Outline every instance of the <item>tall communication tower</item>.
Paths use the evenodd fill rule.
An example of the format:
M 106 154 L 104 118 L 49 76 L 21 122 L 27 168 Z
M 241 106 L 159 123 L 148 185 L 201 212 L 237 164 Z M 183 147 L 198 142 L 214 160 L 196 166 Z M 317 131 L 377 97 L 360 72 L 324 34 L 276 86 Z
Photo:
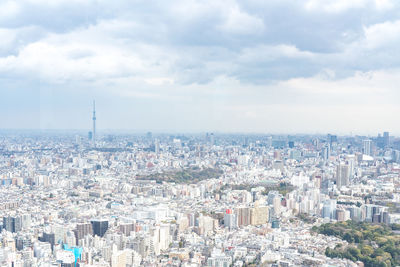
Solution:
M 96 145 L 96 118 L 95 103 L 95 101 L 93 101 L 93 118 L 92 116 L 93 124 L 93 137 L 92 135 L 93 147 L 97 146 Z

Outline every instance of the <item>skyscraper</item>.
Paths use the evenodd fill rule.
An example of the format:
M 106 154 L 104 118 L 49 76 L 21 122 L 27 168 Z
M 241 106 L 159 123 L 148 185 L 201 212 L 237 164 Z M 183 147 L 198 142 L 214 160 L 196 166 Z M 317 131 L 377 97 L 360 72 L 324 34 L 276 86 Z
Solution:
M 81 239 L 85 237 L 87 235 L 92 235 L 93 233 L 93 227 L 91 223 L 80 223 L 76 225 L 76 229 L 74 231 L 77 243 L 80 239 Z
M 158 154 L 159 154 L 160 150 L 160 143 L 158 139 L 155 139 L 154 146 L 155 144 L 155 153 Z
M 385 148 L 389 146 L 390 142 L 389 132 L 384 132 L 383 135 L 384 146 Z
M 93 101 L 93 118 L 92 116 L 93 124 L 93 130 L 92 135 L 93 147 L 97 146 L 96 145 L 96 118 L 95 103 L 95 101 Z
M 350 178 L 349 170 L 349 166 L 348 164 L 340 163 L 337 167 L 336 182 L 338 190 L 339 189 L 343 186 L 345 186 L 349 185 L 349 176 Z
M 355 170 L 355 163 L 356 159 L 354 155 L 347 155 L 346 158 L 346 162 L 349 167 L 349 178 L 352 179 L 354 178 Z
M 91 221 L 93 232 L 93 234 L 98 236 L 103 237 L 105 233 L 108 229 L 108 221 L 106 220 L 93 220 Z
M 330 147 L 329 145 L 325 145 L 322 151 L 322 156 L 325 162 L 326 161 L 330 158 Z
M 237 226 L 237 220 L 236 213 L 235 215 L 231 209 L 226 209 L 226 211 L 224 217 L 224 226 L 230 229 L 230 230 L 236 228 Z
M 8 217 L 3 217 L 3 228 L 8 231 L 14 233 L 19 232 L 22 228 L 22 221 L 20 216 L 13 217 L 11 216 L 6 216 Z
M 363 140 L 363 152 L 366 156 L 367 155 L 371 156 L 371 145 L 372 141 L 368 139 L 367 140 Z

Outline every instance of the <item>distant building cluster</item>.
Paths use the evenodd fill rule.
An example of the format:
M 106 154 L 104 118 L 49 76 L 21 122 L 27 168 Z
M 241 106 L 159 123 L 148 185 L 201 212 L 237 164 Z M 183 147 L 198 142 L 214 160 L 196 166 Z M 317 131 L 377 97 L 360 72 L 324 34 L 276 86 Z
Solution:
M 319 235 L 311 230 L 312 226 L 330 222 L 353 220 L 357 222 L 380 223 L 388 225 L 400 223 L 400 139 L 390 136 L 387 131 L 378 137 L 322 135 L 263 136 L 259 135 L 234 135 L 209 133 L 196 135 L 147 134 L 143 135 L 104 134 L 96 132 L 96 116 L 93 110 L 93 131 L 89 134 L 31 133 L 5 132 L 0 135 L 0 239 L 0 266 L 25 267 L 39 267 L 56 266 L 69 267 L 202 266 L 218 267 L 265 266 L 362 266 L 349 260 L 325 257 L 325 249 L 347 243 L 337 238 Z

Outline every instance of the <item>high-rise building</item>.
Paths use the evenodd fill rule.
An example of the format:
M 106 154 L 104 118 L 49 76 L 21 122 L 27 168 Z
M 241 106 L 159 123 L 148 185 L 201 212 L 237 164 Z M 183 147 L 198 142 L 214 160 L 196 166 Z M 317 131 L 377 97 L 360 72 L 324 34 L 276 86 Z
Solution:
M 363 152 L 366 156 L 367 155 L 371 156 L 372 154 L 371 147 L 372 141 L 368 139 L 367 140 L 363 140 Z
M 323 161 L 327 161 L 329 159 L 330 155 L 330 147 L 331 146 L 327 145 L 323 148 L 322 153 L 322 158 L 325 160 Z
M 337 143 L 338 141 L 337 136 L 335 135 L 328 134 L 328 141 L 331 148 L 332 148 L 333 144 Z
M 74 232 L 76 239 L 77 242 L 81 239 L 85 237 L 87 235 L 93 235 L 93 229 L 92 224 L 88 223 L 81 223 L 76 225 L 76 230 L 75 228 Z
M 246 226 L 250 224 L 251 223 L 250 218 L 251 220 L 251 212 L 249 207 L 241 207 L 237 209 L 237 216 L 238 226 Z
M 7 217 L 3 217 L 3 228 L 8 231 L 14 233 L 19 232 L 22 228 L 22 220 L 20 216 L 13 217 L 9 216 Z
M 210 143 L 211 145 L 215 145 L 215 140 L 214 133 L 211 133 L 210 136 Z
M 148 140 L 152 140 L 153 137 L 152 132 L 148 132 L 146 133 L 146 137 Z
M 55 234 L 53 233 L 43 232 L 42 238 L 39 240 L 43 242 L 47 242 L 49 243 L 53 246 L 54 246 L 56 242 L 55 241 Z
M 273 200 L 273 205 L 274 215 L 277 215 L 281 213 L 281 197 L 279 196 L 275 196 Z
M 322 214 L 321 214 L 323 218 L 336 219 L 336 208 L 337 204 L 336 200 L 330 199 L 324 201 L 322 210 Z
M 289 141 L 288 144 L 289 148 L 294 148 L 294 141 Z
M 336 180 L 337 187 L 339 190 L 342 186 L 346 186 L 349 185 L 350 169 L 348 164 L 340 163 L 337 167 Z
M 354 178 L 355 168 L 355 164 L 356 160 L 355 155 L 347 155 L 346 158 L 346 162 L 348 166 L 349 164 L 349 178 L 352 179 Z
M 120 232 L 124 234 L 125 236 L 129 236 L 131 232 L 135 231 L 135 224 L 133 223 L 121 223 L 119 226 L 119 228 Z
M 257 203 L 256 201 L 254 208 L 251 209 L 251 217 L 250 219 L 251 225 L 259 225 L 266 224 L 269 220 L 269 208 L 266 206 L 260 206 L 258 201 Z
M 235 215 L 231 209 L 226 209 L 226 211 L 224 217 L 224 226 L 231 230 L 237 227 L 237 220 L 236 213 Z
M 106 232 L 108 229 L 108 221 L 106 220 L 93 220 L 91 221 L 93 232 L 93 234 L 98 236 L 103 237 Z
M 266 139 L 266 147 L 270 148 L 272 145 L 272 136 L 268 136 Z
M 383 133 L 384 147 L 388 147 L 390 143 L 390 139 L 389 132 L 385 132 Z
M 155 153 L 158 154 L 159 154 L 160 150 L 160 143 L 158 139 L 155 139 L 155 143 L 154 141 L 155 145 L 154 143 L 155 149 Z

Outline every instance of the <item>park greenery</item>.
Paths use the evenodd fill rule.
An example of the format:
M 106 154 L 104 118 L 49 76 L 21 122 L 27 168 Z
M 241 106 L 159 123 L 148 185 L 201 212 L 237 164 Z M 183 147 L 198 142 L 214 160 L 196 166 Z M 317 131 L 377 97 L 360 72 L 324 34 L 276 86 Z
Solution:
M 396 233 L 395 230 L 400 229 L 400 225 L 393 225 L 389 226 L 382 224 L 373 224 L 362 222 L 345 221 L 347 222 L 341 222 L 324 224 L 318 227 L 314 226 L 312 230 L 321 234 L 337 237 L 348 242 L 350 244 L 346 246 L 337 246 L 333 249 L 328 247 L 325 252 L 328 257 L 337 258 L 344 258 L 349 259 L 355 262 L 359 261 L 363 262 L 365 267 L 388 267 L 400 265 L 400 234 Z
M 296 216 L 298 219 L 306 223 L 311 224 L 315 223 L 317 219 L 315 216 L 311 216 L 307 214 L 303 213 L 298 213 Z
M 284 196 L 288 193 L 289 193 L 295 189 L 295 187 L 294 186 L 290 184 L 285 182 L 282 182 L 277 185 L 272 187 L 266 187 L 266 189 L 263 193 L 267 196 L 270 191 L 277 191 Z
M 183 170 L 169 171 L 165 172 L 146 175 L 139 175 L 135 178 L 138 180 L 154 180 L 158 183 L 166 182 L 179 183 L 196 183 L 203 180 L 213 178 L 219 178 L 223 173 L 222 169 L 216 168 L 207 168 L 203 169 L 197 168 L 188 168 Z

